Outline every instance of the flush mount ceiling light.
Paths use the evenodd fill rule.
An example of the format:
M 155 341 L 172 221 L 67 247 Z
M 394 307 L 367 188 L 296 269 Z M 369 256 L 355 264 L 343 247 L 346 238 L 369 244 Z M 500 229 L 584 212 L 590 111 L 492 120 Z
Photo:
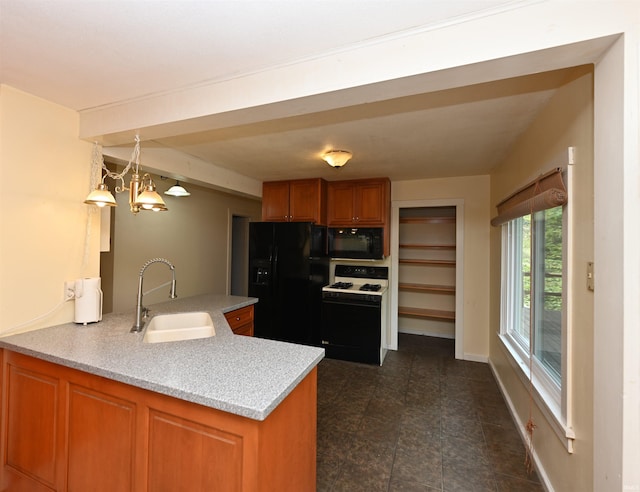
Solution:
M 167 195 L 169 195 L 177 197 L 181 197 L 190 196 L 190 192 L 188 192 L 185 188 L 180 185 L 179 181 L 176 181 L 176 184 L 171 187 L 166 191 L 164 193 Z
M 128 190 L 130 209 L 132 213 L 136 214 L 141 210 L 166 211 L 167 207 L 161 197 L 156 191 L 155 184 L 148 173 L 141 176 L 139 170 L 140 146 L 140 138 L 136 135 L 134 150 L 128 163 L 121 173 L 112 172 L 106 167 L 102 158 L 102 153 L 98 144 L 94 144 L 92 163 L 92 173 L 101 167 L 100 172 L 104 171 L 101 181 L 94 190 L 87 197 L 84 203 L 96 205 L 100 207 L 109 206 L 117 206 L 115 199 L 104 182 L 107 177 L 120 181 L 121 185 L 115 187 L 116 194 Z M 128 189 L 125 185 L 124 176 L 134 167 Z
M 341 167 L 345 165 L 352 157 L 352 153 L 348 151 L 342 150 L 332 150 L 323 154 L 322 158 L 330 165 L 333 167 Z

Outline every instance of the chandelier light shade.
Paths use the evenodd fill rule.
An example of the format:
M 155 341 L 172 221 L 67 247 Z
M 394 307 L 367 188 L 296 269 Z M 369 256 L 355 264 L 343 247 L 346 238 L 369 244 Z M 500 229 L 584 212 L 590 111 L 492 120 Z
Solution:
M 95 190 L 90 193 L 85 200 L 84 203 L 97 205 L 98 207 L 113 206 L 117 206 L 114 196 L 109 192 L 108 187 L 104 183 L 100 183 Z
M 322 157 L 327 163 L 333 167 L 341 167 L 345 165 L 352 157 L 352 153 L 348 151 L 342 150 L 332 150 L 325 153 Z
M 105 166 L 100 148 L 96 141 L 94 147 L 92 161 L 92 173 L 101 168 L 100 172 L 104 172 L 101 181 L 93 191 L 85 198 L 85 203 L 96 205 L 100 207 L 109 206 L 117 206 L 116 200 L 104 182 L 107 177 L 120 181 L 120 186 L 115 187 L 116 193 L 129 190 L 129 203 L 131 212 L 136 214 L 141 210 L 166 211 L 167 208 L 162 198 L 156 191 L 155 185 L 150 175 L 146 173 L 141 177 L 139 172 L 140 140 L 136 134 L 135 146 L 130 160 L 121 173 L 112 172 Z M 133 168 L 128 189 L 125 185 L 124 176 Z
M 188 192 L 185 188 L 180 185 L 179 181 L 176 181 L 176 184 L 169 188 L 165 193 L 167 195 L 178 197 L 183 197 L 190 196 L 190 192 Z
M 134 204 L 138 207 L 144 210 L 161 211 L 166 211 L 167 208 L 161 196 L 156 191 L 155 185 L 148 174 L 145 174 L 142 179 L 143 187 L 143 191 L 137 194 Z

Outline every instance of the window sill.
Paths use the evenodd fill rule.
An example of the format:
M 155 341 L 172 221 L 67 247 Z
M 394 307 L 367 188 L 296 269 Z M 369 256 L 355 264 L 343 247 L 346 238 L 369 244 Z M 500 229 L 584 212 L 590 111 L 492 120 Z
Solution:
M 551 396 L 546 393 L 543 386 L 534 375 L 533 380 L 533 400 L 538 409 L 543 415 L 557 436 L 565 447 L 568 453 L 573 453 L 573 442 L 575 438 L 575 434 L 572 427 L 568 426 L 562 416 L 561 408 L 556 405 Z M 528 362 L 521 357 L 517 351 L 511 344 L 509 338 L 502 334 L 498 334 L 501 345 L 508 359 L 526 389 L 529 387 L 529 371 Z M 513 410 L 512 408 L 513 415 L 518 415 Z

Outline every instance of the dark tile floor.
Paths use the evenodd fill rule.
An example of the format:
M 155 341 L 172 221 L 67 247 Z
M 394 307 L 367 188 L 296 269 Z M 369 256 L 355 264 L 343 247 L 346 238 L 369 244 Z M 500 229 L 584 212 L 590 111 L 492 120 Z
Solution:
M 325 359 L 320 363 L 318 371 L 318 445 L 317 490 L 337 492 L 462 491 L 527 492 L 544 490 L 535 473 L 528 475 L 524 464 L 525 452 L 522 441 L 487 364 L 455 360 L 454 341 L 413 335 L 400 335 L 399 350 L 389 352 L 382 367 Z

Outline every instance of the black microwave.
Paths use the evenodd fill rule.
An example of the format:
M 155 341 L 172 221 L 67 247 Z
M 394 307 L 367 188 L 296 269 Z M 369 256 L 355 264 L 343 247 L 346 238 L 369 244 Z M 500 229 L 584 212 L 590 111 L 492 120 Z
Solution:
M 330 227 L 328 230 L 328 243 L 329 257 L 334 258 L 359 259 L 383 259 L 384 251 L 384 228 L 361 228 L 339 227 Z

